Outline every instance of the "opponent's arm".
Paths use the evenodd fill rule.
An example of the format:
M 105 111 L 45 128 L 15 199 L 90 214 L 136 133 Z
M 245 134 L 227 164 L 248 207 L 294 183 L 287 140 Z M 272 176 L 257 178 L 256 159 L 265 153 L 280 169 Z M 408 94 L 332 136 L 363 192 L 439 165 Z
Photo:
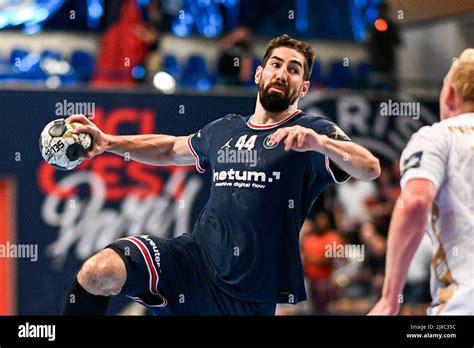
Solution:
M 363 147 L 357 144 L 347 141 L 334 140 L 325 135 L 318 134 L 313 129 L 302 127 L 297 125 L 292 127 L 280 128 L 274 133 L 271 140 L 277 143 L 284 139 L 285 147 L 286 151 L 292 150 L 301 152 L 308 151 L 316 151 L 325 155 L 332 161 L 338 165 L 340 169 L 357 179 L 365 181 L 370 181 L 378 177 L 381 171 L 380 167 L 379 160 Z
M 109 152 L 124 156 L 128 156 L 131 160 L 154 165 L 193 165 L 195 161 L 193 156 L 187 145 L 187 136 L 174 136 L 154 134 L 142 135 L 131 135 L 119 136 L 106 134 L 99 129 L 96 125 L 83 115 L 73 115 L 66 119 L 66 122 L 79 122 L 83 124 L 74 130 L 75 133 L 89 133 L 93 139 L 92 148 L 85 154 L 85 158 L 90 159 L 104 152 Z
M 381 298 L 374 307 L 368 314 L 371 315 L 395 315 L 399 312 L 400 306 L 398 299 L 403 290 L 410 263 L 423 237 L 425 227 L 433 201 L 436 195 L 436 189 L 434 185 L 430 180 L 424 179 L 411 179 L 407 183 L 405 188 L 400 195 L 393 212 L 388 235 L 387 255 L 384 284 Z

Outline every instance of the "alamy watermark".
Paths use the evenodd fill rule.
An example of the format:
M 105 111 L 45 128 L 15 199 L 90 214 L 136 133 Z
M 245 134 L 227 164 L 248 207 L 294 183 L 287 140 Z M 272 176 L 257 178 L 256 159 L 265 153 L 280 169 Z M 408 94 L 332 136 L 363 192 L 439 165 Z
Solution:
M 31 262 L 36 262 L 38 259 L 38 244 L 13 244 L 8 241 L 4 244 L 0 244 L 0 258 L 19 258 L 30 259 Z
M 227 147 L 220 149 L 217 153 L 217 163 L 241 163 L 245 164 L 246 163 L 250 165 L 250 167 L 255 167 L 257 164 L 257 150 L 235 150 Z
M 420 117 L 420 102 L 398 102 L 390 99 L 386 102 L 380 102 L 380 115 L 384 116 L 412 117 L 414 120 L 418 120 Z
M 65 99 L 61 102 L 57 102 L 55 105 L 55 115 L 59 117 L 67 117 L 71 115 L 78 114 L 82 114 L 91 117 L 95 115 L 95 102 L 71 102 Z
M 348 258 L 355 259 L 360 262 L 364 261 L 365 257 L 365 244 L 337 244 L 335 241 L 331 244 L 325 244 L 325 258 Z
M 27 322 L 25 324 L 19 325 L 18 330 L 18 338 L 45 338 L 49 341 L 55 341 L 56 335 L 56 325 L 52 324 L 46 325 L 29 324 L 31 323 Z

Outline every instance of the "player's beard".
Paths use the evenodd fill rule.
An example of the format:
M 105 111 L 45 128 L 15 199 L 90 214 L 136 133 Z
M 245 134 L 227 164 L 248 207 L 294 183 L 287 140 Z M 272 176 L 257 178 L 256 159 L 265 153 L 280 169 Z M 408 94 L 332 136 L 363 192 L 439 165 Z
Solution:
M 264 108 L 266 110 L 273 113 L 277 113 L 285 110 L 297 100 L 299 92 L 296 89 L 293 93 L 288 93 L 288 88 L 285 86 L 280 84 L 274 83 L 269 84 L 267 87 L 264 87 L 262 80 L 259 85 L 259 98 L 260 102 Z M 274 91 L 270 91 L 271 86 L 276 86 L 285 90 L 284 94 Z

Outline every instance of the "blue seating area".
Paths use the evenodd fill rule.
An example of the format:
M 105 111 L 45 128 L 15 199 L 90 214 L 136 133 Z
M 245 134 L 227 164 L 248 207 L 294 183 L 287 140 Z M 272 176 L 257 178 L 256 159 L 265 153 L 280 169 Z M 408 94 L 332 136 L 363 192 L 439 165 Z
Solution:
M 33 53 L 21 48 L 14 48 L 5 58 L 4 51 L 0 59 L 0 83 L 18 83 L 43 84 L 52 76 L 58 77 L 61 85 L 73 85 L 81 83 L 86 83 L 92 79 L 95 64 L 94 57 L 91 53 L 77 49 L 67 58 L 58 51 L 46 49 L 39 53 Z M 371 81 L 371 67 L 369 63 L 362 62 L 348 66 L 341 58 L 322 64 L 319 60 L 315 61 L 311 78 L 311 88 L 354 89 L 369 89 L 374 87 Z M 185 89 L 195 89 L 206 91 L 222 83 L 211 65 L 203 55 L 194 54 L 183 60 L 172 54 L 164 54 L 162 61 L 162 70 L 170 74 L 177 82 L 178 86 Z M 262 61 L 259 57 L 255 57 L 253 61 L 253 71 Z M 254 88 L 253 78 L 242 85 L 244 86 Z
M 94 59 L 90 53 L 83 51 L 74 51 L 71 56 L 71 65 L 79 80 L 82 81 L 89 81 L 92 77 L 94 69 Z
M 352 88 L 354 85 L 354 75 L 352 71 L 348 65 L 345 65 L 342 59 L 338 59 L 332 61 L 329 66 L 329 70 L 326 79 L 326 83 L 325 87 L 332 88 Z
M 79 50 L 72 52 L 70 59 L 68 60 L 58 51 L 46 49 L 39 53 L 31 52 L 22 48 L 16 48 L 10 51 L 8 59 L 0 57 L 0 83 L 4 84 L 11 83 L 24 83 L 44 85 L 50 77 L 55 77 L 59 79 L 61 85 L 73 85 L 91 80 L 94 67 L 94 57 L 88 52 Z
M 212 74 L 208 69 L 206 61 L 204 57 L 200 55 L 192 55 L 188 57 L 188 58 L 186 63 L 184 67 L 184 72 L 179 81 L 182 88 L 196 88 L 200 90 L 207 90 L 211 89 L 215 82 Z
M 373 87 L 371 81 L 371 65 L 366 62 L 361 62 L 354 67 L 345 65 L 342 58 L 333 60 L 327 68 L 325 69 L 319 60 L 315 60 L 310 81 L 313 88 L 353 89 L 368 89 Z M 178 58 L 171 54 L 166 54 L 163 59 L 163 70 L 174 77 L 182 88 L 196 88 L 202 90 L 206 90 L 212 88 L 219 79 L 214 72 L 209 69 L 209 65 L 206 61 L 205 57 L 198 55 L 189 56 L 185 62 L 180 62 Z M 253 65 L 254 71 L 261 62 L 260 58 L 254 56 Z M 254 87 L 253 78 L 242 85 L 248 87 Z

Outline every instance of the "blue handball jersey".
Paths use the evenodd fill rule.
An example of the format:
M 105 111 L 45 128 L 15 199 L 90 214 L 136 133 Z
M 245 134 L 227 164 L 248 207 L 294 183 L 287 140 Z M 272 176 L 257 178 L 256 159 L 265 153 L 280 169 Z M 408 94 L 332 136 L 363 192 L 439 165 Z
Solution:
M 284 151 L 284 141 L 277 145 L 270 142 L 269 138 L 277 129 L 297 125 L 313 129 L 318 133 L 342 140 L 350 140 L 331 120 L 298 111 L 279 122 L 263 126 L 254 124 L 251 116 L 246 117 L 230 114 L 209 124 L 188 138 L 188 146 L 195 157 L 197 170 L 202 173 L 207 169 L 212 170 L 212 186 L 209 199 L 197 220 L 191 235 L 201 247 L 206 268 L 211 279 L 221 290 L 238 299 L 255 302 L 274 303 L 296 303 L 306 299 L 303 274 L 299 248 L 299 232 L 305 218 L 313 203 L 326 186 L 334 182 L 341 183 L 350 177 L 322 154 L 312 151 L 308 152 Z

